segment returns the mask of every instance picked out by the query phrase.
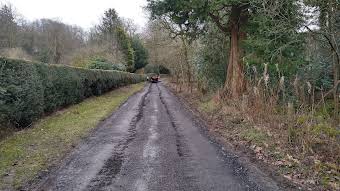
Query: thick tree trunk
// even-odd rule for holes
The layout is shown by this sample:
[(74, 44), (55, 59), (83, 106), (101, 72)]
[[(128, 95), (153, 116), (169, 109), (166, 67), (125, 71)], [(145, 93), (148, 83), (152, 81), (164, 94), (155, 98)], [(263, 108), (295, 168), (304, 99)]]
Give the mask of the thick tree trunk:
[(240, 43), (245, 39), (246, 34), (240, 30), (241, 26), (246, 22), (242, 15), (242, 8), (236, 6), (232, 8), (230, 20), (230, 46), (229, 59), (227, 71), (227, 79), (225, 83), (225, 91), (232, 97), (240, 97), (245, 90), (245, 83), (244, 68), (242, 58), (243, 53), (240, 47)]

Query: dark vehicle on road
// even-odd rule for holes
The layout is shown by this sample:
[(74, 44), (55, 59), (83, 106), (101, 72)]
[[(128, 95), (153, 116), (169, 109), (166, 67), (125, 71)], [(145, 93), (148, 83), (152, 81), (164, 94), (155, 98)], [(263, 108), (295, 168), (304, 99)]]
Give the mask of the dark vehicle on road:
[(153, 75), (150, 77), (148, 77), (148, 81), (150, 81), (152, 83), (158, 83), (160, 78), (160, 76), (158, 75)]
[(154, 83), (158, 83), (159, 81), (159, 76), (154, 76), (152, 77), (151, 78), (151, 82)]

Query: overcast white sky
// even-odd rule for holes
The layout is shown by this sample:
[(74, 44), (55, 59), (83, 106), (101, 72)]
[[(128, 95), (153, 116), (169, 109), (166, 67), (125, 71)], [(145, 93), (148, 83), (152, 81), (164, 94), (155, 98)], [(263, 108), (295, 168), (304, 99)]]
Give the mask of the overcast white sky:
[(115, 8), (118, 13), (120, 17), (131, 18), (134, 22), (134, 23), (142, 27), (146, 24), (147, 20), (147, 13), (144, 12), (143, 8), (146, 4), (146, 0), (0, 0), (0, 3), (9, 3), (13, 5), (16, 11), (27, 19), (31, 21), (36, 19), (45, 18), (57, 18), (65, 23), (70, 24), (74, 24), (83, 27), (84, 29), (88, 29), (93, 25), (98, 23), (105, 10), (109, 8)]

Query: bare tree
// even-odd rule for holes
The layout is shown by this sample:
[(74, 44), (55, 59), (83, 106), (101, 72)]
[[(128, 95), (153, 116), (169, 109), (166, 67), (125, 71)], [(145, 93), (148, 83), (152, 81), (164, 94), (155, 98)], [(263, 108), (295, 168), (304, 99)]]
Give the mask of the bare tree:
[(0, 24), (1, 22), (0, 29), (0, 48), (11, 48), (15, 47), (16, 41), (15, 36), (16, 38), (17, 28), (17, 24), (15, 20), (15, 14), (13, 9), (11, 5), (10, 4), (8, 5), (4, 4), (6, 5), (0, 5)]
[(163, 25), (158, 21), (153, 21), (148, 24), (146, 31), (144, 33), (144, 38), (146, 42), (146, 47), (149, 52), (149, 63), (156, 65), (162, 65), (170, 69), (174, 80), (176, 81), (179, 89), (181, 91), (183, 86), (185, 83), (185, 79), (187, 79), (186, 57), (183, 51), (183, 45), (181, 39), (177, 38), (173, 38), (169, 35), (169, 31), (165, 29)]
[(136, 35), (138, 27), (137, 26), (133, 21), (132, 19), (126, 18), (122, 18), (122, 20), (121, 18), (124, 29), (129, 35), (131, 37)]

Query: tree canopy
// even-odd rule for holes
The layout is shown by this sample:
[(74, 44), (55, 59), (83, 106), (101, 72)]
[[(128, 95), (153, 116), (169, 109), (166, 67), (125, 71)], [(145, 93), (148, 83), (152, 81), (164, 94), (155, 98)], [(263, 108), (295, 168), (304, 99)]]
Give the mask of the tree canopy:
[[(225, 83), (225, 90), (232, 96), (240, 96), (245, 89), (244, 62), (248, 52), (250, 56), (255, 45), (257, 53), (261, 53), (261, 48), (264, 55), (269, 56), (267, 49), (277, 55), (271, 55), (271, 59), (263, 59), (262, 62), (271, 61), (275, 58), (285, 56), (290, 57), (289, 51), (287, 51), (290, 47), (295, 45), (294, 40), (296, 40), (299, 21), (298, 4), (293, 0), (289, 0), (280, 2), (265, 0), (227, 0), (217, 1), (195, 0), (148, 0), (148, 8), (153, 19), (169, 20), (175, 24), (174, 29), (178, 28), (182, 29), (183, 33), (191, 38), (197, 38), (207, 30), (207, 24), (211, 22), (225, 35), (230, 37), (230, 46), (228, 56), (228, 60), (227, 79)], [(289, 54), (281, 54), (286, 51)], [(245, 42), (249, 42), (247, 47)]]

